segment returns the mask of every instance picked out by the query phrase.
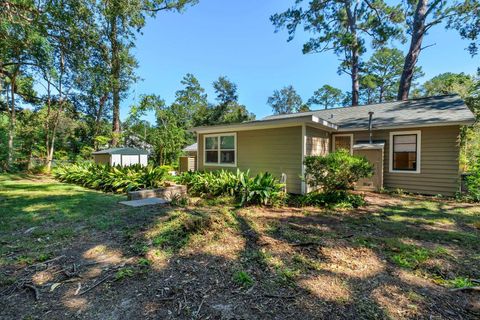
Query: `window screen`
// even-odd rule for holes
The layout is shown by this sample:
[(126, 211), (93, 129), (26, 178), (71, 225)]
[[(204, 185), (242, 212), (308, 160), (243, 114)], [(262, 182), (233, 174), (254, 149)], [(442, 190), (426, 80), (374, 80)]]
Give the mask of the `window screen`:
[(333, 136), (335, 137), (334, 142), (334, 150), (337, 151), (341, 149), (348, 150), (346, 151), (351, 152), (351, 136)]
[(417, 171), (417, 134), (411, 134), (409, 135), (393, 135), (393, 169), (403, 171)]

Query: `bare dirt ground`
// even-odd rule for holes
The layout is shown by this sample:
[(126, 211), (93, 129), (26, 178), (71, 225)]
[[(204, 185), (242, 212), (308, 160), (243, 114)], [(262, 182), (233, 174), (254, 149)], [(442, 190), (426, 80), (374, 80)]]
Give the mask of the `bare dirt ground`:
[[(0, 207), (3, 223), (0, 238), (1, 249), (0, 280), (0, 319), (335, 319), (480, 319), (480, 292), (470, 289), (453, 290), (457, 287), (474, 286), (480, 277), (480, 233), (478, 229), (480, 210), (478, 206), (420, 197), (405, 197), (367, 194), (368, 207), (355, 210), (325, 210), (313, 208), (252, 208), (237, 209), (221, 202), (179, 208), (156, 206), (132, 210), (117, 204), (118, 199), (108, 200), (114, 196), (97, 193), (85, 195), (83, 189), (68, 189), (70, 200), (80, 201), (91, 196), (92, 209), (79, 216), (75, 215), (76, 206), (47, 206), (44, 197), (51, 196), (51, 189), (28, 189), (39, 194), (26, 200), (14, 199), (20, 187), (13, 191), (7, 183), (0, 191)], [(31, 180), (27, 183), (45, 187), (52, 182)], [(104, 206), (94, 207), (100, 201)]]

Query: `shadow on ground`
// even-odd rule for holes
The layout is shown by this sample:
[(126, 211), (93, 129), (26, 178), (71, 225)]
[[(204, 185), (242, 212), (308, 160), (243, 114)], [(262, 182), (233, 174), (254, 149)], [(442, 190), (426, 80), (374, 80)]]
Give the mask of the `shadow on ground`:
[[(479, 278), (479, 232), (471, 225), (478, 220), (479, 210), (461, 212), (472, 208), (437, 202), (400, 199), (383, 206), (378, 204), (356, 211), (327, 211), (310, 208), (255, 208), (237, 209), (227, 206), (204, 206), (180, 208), (155, 206), (141, 209), (127, 209), (117, 204), (120, 198), (65, 185), (60, 189), (51, 185), (39, 188), (28, 186), (24, 189), (20, 180), (0, 188), (2, 216), (0, 280), (0, 318), (35, 318), (130, 319), (134, 318), (171, 319), (360, 319), (414, 318), (478, 319), (478, 297), (475, 293), (453, 292), (436, 282), (460, 277)], [(62, 236), (56, 235), (55, 230), (67, 228), (72, 231)]]

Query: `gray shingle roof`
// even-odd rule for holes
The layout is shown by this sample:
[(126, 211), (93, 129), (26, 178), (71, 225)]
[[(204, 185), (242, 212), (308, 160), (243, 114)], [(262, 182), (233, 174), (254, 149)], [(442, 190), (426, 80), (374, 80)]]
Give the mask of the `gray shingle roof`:
[(373, 128), (405, 126), (427, 125), (455, 123), (473, 123), (475, 119), (473, 114), (458, 95), (444, 95), (408, 100), (358, 106), (320, 110), (284, 115), (276, 115), (263, 118), (262, 120), (270, 120), (292, 118), (309, 115), (313, 115), (338, 125), (340, 130), (355, 129), (368, 129), (368, 112), (373, 111)]
[(132, 148), (128, 147), (123, 147), (125, 148), (112, 148), (98, 151), (91, 153), (94, 154), (113, 154), (132, 155), (147, 155), (149, 152), (146, 150)]

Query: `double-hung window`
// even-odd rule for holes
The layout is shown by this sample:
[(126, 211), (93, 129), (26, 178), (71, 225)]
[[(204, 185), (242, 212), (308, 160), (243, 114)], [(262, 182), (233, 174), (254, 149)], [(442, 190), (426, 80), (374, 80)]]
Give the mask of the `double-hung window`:
[(206, 135), (204, 138), (205, 153), (204, 158), (204, 165), (231, 166), (236, 166), (236, 134), (219, 134), (217, 135)]
[(410, 131), (406, 132), (394, 132), (390, 133), (390, 172), (420, 173), (420, 157), (421, 135), (421, 131)]

